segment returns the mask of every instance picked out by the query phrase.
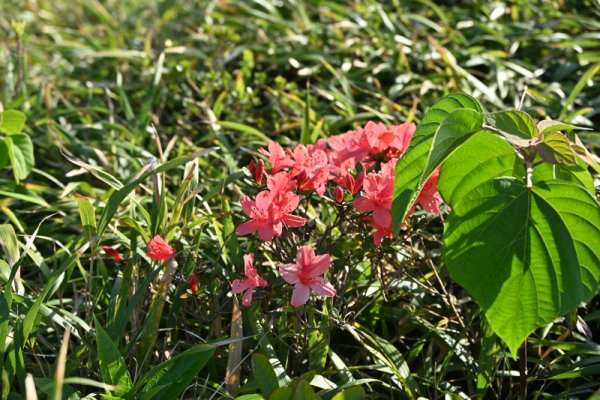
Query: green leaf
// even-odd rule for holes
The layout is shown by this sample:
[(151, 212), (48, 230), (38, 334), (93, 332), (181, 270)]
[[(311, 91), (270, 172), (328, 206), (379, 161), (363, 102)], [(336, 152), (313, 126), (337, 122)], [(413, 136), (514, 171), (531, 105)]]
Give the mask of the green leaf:
[(300, 143), (305, 145), (309, 144), (313, 142), (311, 136), (311, 125), (310, 121), (311, 105), (310, 88), (308, 85), (307, 90), (306, 99), (304, 112), (303, 119), (303, 123), (301, 131), (300, 139)]
[(538, 153), (543, 160), (549, 163), (554, 164), (569, 166), (577, 165), (577, 159), (575, 154), (571, 149), (569, 140), (565, 136), (558, 132), (552, 132), (543, 136), (543, 141), (537, 144)]
[(445, 202), (452, 207), (472, 190), (483, 183), (497, 177), (504, 176), (512, 176), (517, 159), (514, 149), (504, 140), (498, 136), (485, 132), (478, 132), (469, 139), (446, 160), (442, 166), (438, 183), (438, 189)]
[(182, 353), (163, 363), (156, 366), (146, 373), (142, 379), (136, 384), (137, 388), (141, 390), (142, 395), (140, 399), (172, 399), (177, 397), (189, 384), (212, 356), (214, 352), (214, 347), (209, 345), (200, 345), (187, 350)]
[(32, 142), (29, 136), (25, 134), (14, 134), (4, 139), (8, 149), (8, 155), (12, 166), (15, 179), (17, 183), (28, 176), (35, 163)]
[(248, 395), (244, 395), (236, 397), (235, 400), (263, 400), (266, 398), (258, 394), (246, 394)]
[(581, 77), (569, 95), (561, 111), (559, 119), (564, 119), (570, 107), (573, 103), (578, 95), (584, 88), (587, 84), (600, 69), (600, 62), (590, 67)]
[(252, 356), (252, 365), (255, 378), (263, 394), (268, 397), (276, 390), (279, 388), (277, 376), (267, 357), (259, 353), (254, 353)]
[(357, 386), (347, 389), (342, 392), (336, 394), (331, 400), (361, 400), (366, 398), (366, 394), (364, 390), (361, 386)]
[(493, 329), (515, 355), (525, 339), (533, 330), (548, 323), (590, 299), (597, 292), (600, 281), (600, 208), (590, 193), (580, 186), (560, 181), (539, 182), (530, 190), (517, 178), (501, 177), (480, 184), (453, 206), (453, 210), (446, 222), (444, 236), (444, 257), (451, 275), (456, 282), (466, 288), (480, 305)]
[(21, 133), (25, 125), (26, 119), (26, 115), (20, 111), (14, 110), (7, 110), (0, 113), (0, 132), (11, 135)]
[(100, 370), (104, 383), (117, 386), (115, 393), (117, 396), (121, 396), (130, 391), (133, 387), (131, 378), (124, 361), (117, 347), (103, 328), (99, 322), (95, 319), (95, 324), (97, 347)]
[(329, 348), (330, 339), (329, 334), (329, 315), (326, 306), (324, 306), (320, 324), (317, 328), (313, 309), (309, 308), (307, 312), (309, 325), (315, 327), (309, 331), (308, 336), (309, 354), (308, 352), (309, 364), (309, 368), (318, 372), (322, 372), (326, 364)]
[(290, 387), (286, 387), (276, 390), (269, 398), (269, 400), (289, 400), (293, 398), (294, 394), (294, 390)]
[(446, 96), (432, 107), (425, 115), (421, 123), (415, 132), (410, 145), (403, 157), (397, 162), (395, 177), (395, 185), (392, 209), (394, 232), (397, 233), (408, 212), (414, 204), (421, 189), (433, 171), (457, 148), (474, 133), (480, 129), (482, 122), (482, 109), (478, 102), (470, 96), (460, 93)]
[(563, 131), (582, 130), (586, 130), (590, 128), (584, 128), (554, 120), (542, 120), (538, 122), (537, 127), (541, 134), (545, 134), (553, 132)]
[(509, 111), (505, 111), (485, 114), (485, 122), (501, 135), (510, 143), (519, 147), (528, 147), (530, 140), (538, 135), (538, 128), (530, 115), (521, 111), (511, 110)]
[(588, 171), (586, 164), (581, 159), (577, 159), (577, 165), (571, 166), (554, 165), (547, 163), (543, 163), (535, 167), (533, 171), (533, 181), (534, 185), (540, 182), (556, 179), (573, 183), (581, 186), (587, 189), (591, 193), (595, 193), (595, 189), (593, 177)]
[(317, 398), (312, 388), (309, 383), (305, 380), (300, 380), (297, 384), (293, 395), (292, 400), (316, 400)]
[(91, 241), (94, 236), (96, 236), (96, 226), (95, 211), (93, 206), (87, 198), (77, 195), (75, 195), (76, 200), (79, 208), (79, 212), (84, 234), (87, 241)]
[(0, 168), (2, 168), (9, 164), (9, 150), (8, 145), (4, 138), (0, 138)]

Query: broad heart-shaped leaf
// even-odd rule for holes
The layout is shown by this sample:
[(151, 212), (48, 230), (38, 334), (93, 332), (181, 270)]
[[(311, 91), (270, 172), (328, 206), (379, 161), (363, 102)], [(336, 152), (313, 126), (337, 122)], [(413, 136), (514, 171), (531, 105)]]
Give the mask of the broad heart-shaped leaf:
[(510, 110), (508, 111), (504, 111), (485, 114), (485, 122), (490, 126), (496, 130), (512, 144), (521, 147), (528, 147), (530, 140), (538, 135), (538, 129), (530, 115), (522, 111)]
[(14, 110), (7, 110), (0, 113), (0, 132), (11, 135), (21, 133), (22, 129), (24, 128), (26, 119), (26, 115), (20, 111)]
[(570, 142), (565, 136), (558, 132), (551, 132), (543, 136), (543, 141), (536, 146), (539, 154), (542, 159), (550, 164), (554, 164), (572, 166), (577, 165), (577, 159), (573, 151), (570, 146)]
[[(395, 184), (392, 211), (394, 233), (397, 233), (408, 212), (414, 204), (419, 193), (432, 172), (438, 167), (440, 163), (471, 135), (480, 129), (482, 121), (482, 108), (476, 100), (468, 95), (458, 93), (444, 97), (427, 112), (414, 134), (409, 147), (397, 164), (395, 174)], [(461, 112), (454, 113), (457, 109)]]
[(481, 183), (453, 205), (453, 210), (446, 222), (444, 236), (444, 258), (453, 279), (468, 290), (484, 311), (492, 328), (507, 345), (513, 354), (532, 331), (587, 301), (598, 292), (600, 281), (600, 208), (590, 193), (580, 186), (560, 181), (539, 182), (529, 190), (521, 180), (511, 177), (502, 177)]
[(97, 320), (95, 320), (96, 340), (100, 370), (104, 383), (117, 386), (115, 393), (118, 396), (123, 395), (132, 389), (133, 384), (125, 363), (118, 349), (109, 336)]
[(136, 385), (143, 395), (135, 397), (142, 399), (175, 399), (190, 383), (214, 353), (214, 347), (209, 345), (198, 345), (153, 368), (145, 374), (143, 378)]
[(28, 176), (35, 163), (32, 142), (29, 136), (25, 134), (14, 134), (4, 138), (4, 140), (8, 149), (8, 155), (12, 166), (15, 179), (17, 183)]

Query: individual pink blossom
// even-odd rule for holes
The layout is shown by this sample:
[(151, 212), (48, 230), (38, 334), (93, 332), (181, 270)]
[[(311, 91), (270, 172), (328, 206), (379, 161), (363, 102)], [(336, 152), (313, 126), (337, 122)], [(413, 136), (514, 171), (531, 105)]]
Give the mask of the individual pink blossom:
[(258, 151), (269, 158), (271, 165), (271, 173), (274, 174), (280, 171), (285, 168), (291, 168), (294, 164), (293, 160), (289, 156), (282, 148), (280, 144), (276, 142), (271, 142), (268, 147), (268, 151), (262, 148)]
[(317, 146), (310, 146), (298, 145), (293, 152), (289, 150), (290, 156), (294, 162), (291, 171), (291, 176), (296, 178), (299, 190), (315, 190), (319, 196), (323, 196), (325, 192), (327, 183), (329, 179), (329, 162), (327, 154), (323, 149), (321, 145)]
[(392, 222), (390, 218), (388, 225), (382, 226), (377, 224), (372, 217), (368, 217), (367, 220), (371, 226), (374, 230), (372, 234), (374, 246), (380, 246), (383, 238), (387, 237), (388, 238), (393, 238), (393, 233)]
[(232, 293), (237, 294), (245, 291), (243, 296), (242, 303), (245, 306), (249, 306), (252, 300), (252, 292), (257, 287), (267, 287), (267, 282), (259, 276), (256, 269), (253, 264), (254, 260), (254, 254), (252, 253), (244, 255), (244, 266), (246, 279), (237, 279), (232, 282)]
[(299, 201), (298, 196), (290, 192), (275, 193), (271, 191), (262, 191), (257, 195), (256, 200), (252, 200), (250, 197), (246, 196), (241, 199), (242, 210), (252, 219), (240, 225), (236, 229), (236, 233), (243, 236), (257, 231), (261, 240), (268, 241), (281, 235), (284, 225), (288, 227), (298, 227), (302, 226), (306, 223), (306, 219), (296, 215), (290, 214), (298, 207)]
[(443, 200), (437, 189), (437, 185), (439, 177), (440, 167), (433, 172), (433, 173), (426, 182), (418, 196), (416, 202), (422, 206), (424, 210), (432, 214), (436, 215), (440, 214), (440, 206)]
[(384, 164), (380, 172), (366, 175), (363, 188), (366, 195), (358, 198), (354, 201), (354, 206), (358, 211), (365, 212), (372, 212), (374, 222), (379, 226), (388, 226), (391, 222), (391, 208), (394, 189), (394, 170), (396, 159)]
[(279, 270), (282, 277), (286, 282), (294, 285), (291, 301), (292, 306), (298, 307), (304, 304), (308, 301), (311, 289), (321, 296), (331, 297), (335, 295), (336, 291), (329, 281), (328, 281), (321, 276), (328, 270), (331, 264), (331, 255), (325, 254), (316, 256), (314, 251), (309, 246), (301, 246), (297, 253), (295, 264), (286, 264), (281, 266)]
[(169, 259), (176, 253), (174, 249), (163, 239), (159, 235), (155, 235), (147, 244), (148, 250), (146, 254), (148, 257), (157, 261), (164, 261)]

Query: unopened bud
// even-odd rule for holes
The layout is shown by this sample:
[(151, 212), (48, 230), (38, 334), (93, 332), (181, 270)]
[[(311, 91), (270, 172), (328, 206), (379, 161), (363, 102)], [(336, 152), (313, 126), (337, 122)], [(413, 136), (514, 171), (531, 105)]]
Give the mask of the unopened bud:
[(337, 186), (334, 190), (334, 198), (336, 202), (340, 204), (343, 202), (344, 194), (344, 190), (339, 186)]

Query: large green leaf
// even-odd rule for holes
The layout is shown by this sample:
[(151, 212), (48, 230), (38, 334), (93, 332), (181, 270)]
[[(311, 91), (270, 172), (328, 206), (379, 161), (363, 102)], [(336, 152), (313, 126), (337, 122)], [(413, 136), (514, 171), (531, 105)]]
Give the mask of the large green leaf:
[(118, 396), (123, 395), (132, 389), (133, 386), (131, 378), (124, 361), (118, 349), (109, 336), (96, 319), (95, 324), (97, 347), (100, 370), (104, 383), (117, 386), (115, 393)]
[(482, 108), (476, 100), (466, 94), (453, 94), (445, 97), (433, 106), (425, 115), (421, 123), (415, 132), (410, 145), (403, 157), (397, 162), (395, 177), (395, 185), (392, 210), (394, 233), (398, 231), (423, 186), (433, 171), (458, 147), (474, 133), (481, 129), (482, 119)]
[(8, 150), (8, 156), (13, 169), (14, 176), (17, 183), (21, 180), (27, 177), (34, 166), (35, 163), (32, 142), (29, 136), (25, 134), (14, 134), (3, 139), (5, 140)]
[(581, 186), (561, 181), (539, 182), (529, 190), (521, 180), (510, 177), (502, 177), (481, 183), (455, 204), (445, 224), (444, 241), (444, 257), (453, 279), (468, 290), (484, 311), (492, 328), (507, 344), (514, 355), (529, 334), (536, 328), (546, 324), (591, 298), (598, 290), (600, 282), (600, 209), (591, 194)]
[(214, 351), (214, 347), (209, 345), (199, 345), (188, 350), (167, 361), (152, 368), (137, 384), (143, 394), (140, 399), (175, 399), (185, 389), (212, 356)]
[(445, 161), (441, 169), (438, 184), (438, 189), (446, 204), (452, 207), (472, 190), (486, 181), (502, 176), (513, 176), (517, 157), (513, 148), (504, 140), (498, 136), (485, 132), (478, 132), (469, 139)]

